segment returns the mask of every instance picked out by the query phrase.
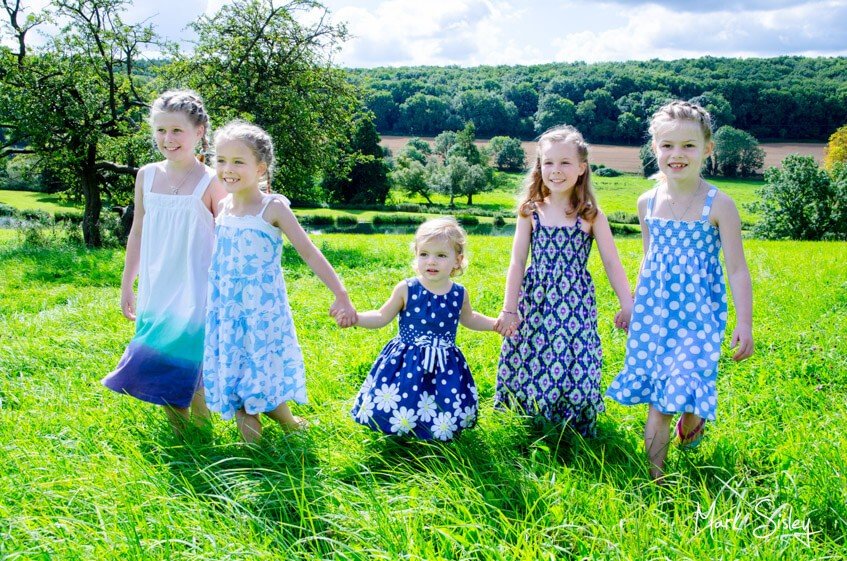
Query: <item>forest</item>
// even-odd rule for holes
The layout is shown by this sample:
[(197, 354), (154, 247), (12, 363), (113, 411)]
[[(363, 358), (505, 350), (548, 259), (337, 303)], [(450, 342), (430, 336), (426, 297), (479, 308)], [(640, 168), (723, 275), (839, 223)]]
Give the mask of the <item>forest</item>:
[(530, 139), (553, 124), (570, 122), (582, 131), (590, 142), (637, 145), (644, 143), (647, 118), (668, 99), (696, 99), (715, 116), (715, 129), (725, 124), (748, 132), (761, 141), (825, 141), (847, 118), (847, 58), (814, 58), (790, 56), (743, 59), (705, 56), (695, 59), (586, 63), (553, 63), (533, 66), (419, 67), (345, 69), (350, 81), (363, 89), (368, 108), (374, 113), (377, 129), (381, 134), (434, 135), (444, 130), (457, 130), (472, 120), (480, 137), (504, 135)]

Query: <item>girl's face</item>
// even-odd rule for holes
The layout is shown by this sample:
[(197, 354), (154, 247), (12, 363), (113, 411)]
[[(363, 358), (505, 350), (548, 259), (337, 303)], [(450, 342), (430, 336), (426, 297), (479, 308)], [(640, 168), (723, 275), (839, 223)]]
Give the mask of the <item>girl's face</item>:
[(713, 143), (706, 143), (699, 124), (693, 121), (685, 120), (668, 123), (659, 129), (653, 142), (653, 147), (657, 157), (658, 167), (668, 180), (673, 182), (699, 180), (701, 170), (704, 160), (712, 153)]
[(422, 278), (434, 284), (444, 283), (449, 280), (453, 271), (460, 266), (461, 257), (455, 250), (453, 244), (448, 241), (435, 238), (416, 244), (416, 250), (415, 268)]
[(204, 126), (194, 126), (185, 114), (180, 112), (156, 112), (152, 118), (152, 125), (157, 148), (167, 160), (182, 160), (194, 157), (195, 148), (205, 132)]
[(216, 172), (218, 178), (229, 193), (233, 193), (247, 189), (258, 189), (259, 182), (267, 170), (267, 164), (258, 161), (252, 150), (243, 141), (224, 138), (217, 142), (215, 146), (216, 156)]
[(541, 146), (540, 159), (542, 182), (552, 194), (569, 193), (581, 176), (586, 170), (587, 164), (580, 161), (577, 146), (571, 142), (553, 141), (555, 142), (544, 142)]

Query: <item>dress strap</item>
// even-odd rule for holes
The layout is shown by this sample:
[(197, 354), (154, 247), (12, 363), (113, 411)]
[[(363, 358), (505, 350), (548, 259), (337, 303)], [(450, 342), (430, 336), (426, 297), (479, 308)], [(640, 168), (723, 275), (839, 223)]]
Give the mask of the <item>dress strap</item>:
[(703, 209), (700, 220), (704, 221), (708, 219), (711, 209), (712, 204), (717, 191), (716, 187), (712, 187), (709, 191), (705, 200)]
[(204, 166), (204, 174), (193, 191), (192, 196), (196, 198), (201, 198), (205, 192), (216, 172), (212, 169)]
[(143, 168), (143, 193), (148, 193), (152, 192), (152, 187), (158, 165), (156, 164), (152, 164)]
[(534, 225), (536, 230), (541, 226), (539, 217), (537, 211), (533, 211), (532, 214)]
[(645, 218), (651, 217), (654, 204), (656, 196), (658, 192), (658, 186), (652, 189), (652, 193), (648, 199), (647, 204), (647, 210)]

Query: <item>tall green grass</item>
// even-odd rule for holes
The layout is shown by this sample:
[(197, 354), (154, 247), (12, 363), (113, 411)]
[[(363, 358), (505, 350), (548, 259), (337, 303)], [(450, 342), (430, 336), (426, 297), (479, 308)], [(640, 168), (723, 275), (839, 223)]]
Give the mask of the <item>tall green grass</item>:
[[(684, 454), (674, 448), (669, 455), (670, 487), (658, 488), (648, 480), (641, 436), (646, 411), (609, 402), (595, 440), (586, 440), (555, 427), (539, 427), (514, 414), (491, 409), (500, 337), (460, 329), (458, 341), (481, 389), (480, 425), (448, 444), (396, 440), (370, 432), (350, 420), (347, 411), (375, 356), (397, 328), (337, 330), (326, 313), (332, 296), (291, 251), (286, 252), (284, 264), (298, 335), (305, 354), (310, 404), (294, 408), (313, 423), (308, 432), (287, 437), (268, 422), (265, 441), (256, 448), (240, 445), (234, 425), (216, 420), (212, 434), (176, 439), (158, 408), (107, 391), (98, 382), (116, 364), (134, 329), (118, 309), (122, 251), (69, 248), (28, 249), (9, 241), (0, 246), (0, 521), (0, 559), (209, 559), (833, 559), (844, 559), (847, 524), (846, 402), (847, 391), (847, 289), (845, 244), (751, 241), (745, 245), (754, 281), (756, 354), (743, 364), (721, 359), (718, 417), (699, 451)], [(343, 277), (357, 306), (364, 309), (380, 305), (398, 280), (410, 274), (409, 236), (326, 235), (313, 238)], [(500, 310), (510, 244), (509, 238), (471, 237), (471, 266), (463, 278), (476, 309), (494, 315)], [(604, 347), (604, 388), (622, 364), (625, 335), (612, 329), (615, 301), (595, 251), (590, 264), (598, 289), (600, 332)], [(640, 256), (639, 239), (618, 240), (625, 269), (634, 275)]]

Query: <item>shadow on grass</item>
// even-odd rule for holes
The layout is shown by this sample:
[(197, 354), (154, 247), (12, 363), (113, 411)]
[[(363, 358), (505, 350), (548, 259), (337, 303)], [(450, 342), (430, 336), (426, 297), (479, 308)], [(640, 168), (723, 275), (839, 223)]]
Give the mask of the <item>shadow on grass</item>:
[(106, 249), (94, 250), (69, 245), (65, 246), (37, 248), (17, 245), (0, 251), (0, 256), (4, 262), (17, 269), (24, 268), (22, 280), (25, 284), (34, 283), (38, 285), (74, 284), (76, 286), (119, 286), (123, 265), (122, 258), (116, 257), (117, 250)]

